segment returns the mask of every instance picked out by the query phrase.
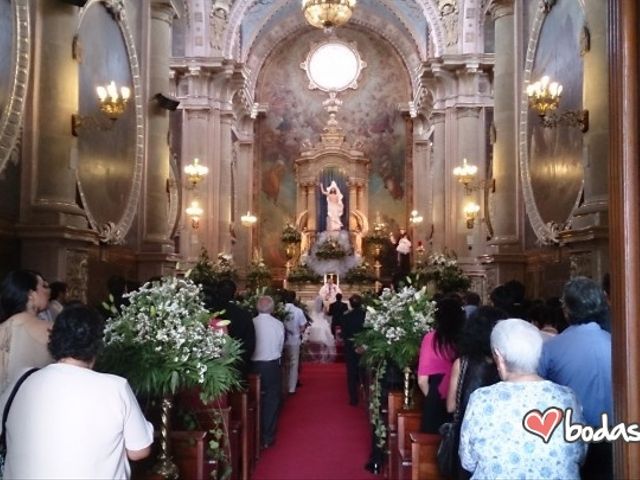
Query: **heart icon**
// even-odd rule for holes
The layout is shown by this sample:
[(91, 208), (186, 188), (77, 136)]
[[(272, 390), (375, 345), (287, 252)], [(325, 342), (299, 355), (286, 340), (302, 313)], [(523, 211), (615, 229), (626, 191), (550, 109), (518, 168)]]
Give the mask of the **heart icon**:
[(542, 413), (538, 410), (531, 410), (524, 416), (523, 423), (523, 427), (529, 432), (540, 437), (547, 444), (554, 431), (561, 422), (563, 417), (563, 412), (561, 409), (554, 407), (550, 407)]

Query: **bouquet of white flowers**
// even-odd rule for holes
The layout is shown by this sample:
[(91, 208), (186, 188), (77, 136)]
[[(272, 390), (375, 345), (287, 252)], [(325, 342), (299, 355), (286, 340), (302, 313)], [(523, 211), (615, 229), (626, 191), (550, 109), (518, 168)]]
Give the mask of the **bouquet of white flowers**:
[(417, 359), (422, 339), (426, 333), (433, 328), (435, 307), (435, 303), (431, 301), (424, 288), (417, 290), (413, 285), (403, 286), (400, 291), (395, 293), (386, 288), (380, 297), (374, 300), (373, 304), (367, 306), (367, 313), (364, 324), (365, 330), (356, 336), (356, 343), (365, 348), (365, 360), (371, 365), (390, 359), (401, 368), (412, 365)]
[(165, 278), (158, 282), (146, 283), (138, 290), (125, 295), (129, 302), (120, 312), (111, 305), (112, 317), (108, 319), (105, 331), (105, 350), (101, 360), (101, 369), (126, 377), (137, 392), (153, 396), (163, 396), (199, 386), (203, 400), (210, 400), (238, 385), (239, 379), (234, 364), (239, 358), (240, 344), (227, 335), (218, 322), (215, 328), (210, 326), (211, 314), (205, 309), (200, 296), (200, 287), (187, 279)]
[(355, 343), (364, 349), (363, 359), (372, 369), (374, 374), (370, 387), (370, 418), (379, 446), (384, 446), (386, 435), (386, 427), (380, 414), (381, 400), (380, 383), (387, 367), (387, 362), (394, 362), (401, 370), (410, 367), (416, 363), (423, 336), (432, 329), (434, 322), (435, 304), (429, 297), (425, 288), (416, 289), (412, 284), (401, 288), (399, 292), (395, 293), (388, 289), (384, 290), (381, 296), (368, 305), (363, 331), (355, 336)]
[(440, 291), (444, 293), (453, 292), (459, 292), (467, 290), (470, 285), (470, 279), (458, 264), (455, 252), (450, 252), (446, 250), (443, 252), (433, 252), (428, 255), (426, 261), (417, 264), (413, 275), (414, 279), (417, 283), (426, 282), (431, 282)]

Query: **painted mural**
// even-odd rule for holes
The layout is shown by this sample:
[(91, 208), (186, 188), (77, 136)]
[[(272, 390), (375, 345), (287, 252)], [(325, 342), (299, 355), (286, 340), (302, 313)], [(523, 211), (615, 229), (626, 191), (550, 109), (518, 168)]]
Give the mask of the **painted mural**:
[[(299, 156), (304, 142), (317, 143), (328, 116), (321, 104), (329, 95), (318, 90), (309, 90), (305, 71), (300, 68), (312, 44), (324, 40), (324, 32), (311, 31), (284, 42), (269, 56), (260, 78), (257, 95), (257, 102), (269, 104), (268, 112), (259, 125), (258, 163), (259, 167), (258, 203), (261, 221), (259, 242), (263, 247), (264, 258), (271, 266), (282, 266), (285, 261), (279, 235), (285, 223), (292, 220), (296, 210), (296, 190), (294, 162)], [(371, 161), (371, 172), (369, 180), (369, 211), (372, 218), (377, 211), (388, 225), (397, 226), (396, 219), (406, 217), (406, 189), (405, 166), (406, 126), (396, 105), (410, 100), (410, 82), (403, 64), (390, 45), (369, 34), (342, 28), (337, 35), (348, 42), (355, 42), (362, 58), (367, 64), (359, 80), (358, 89), (342, 92), (337, 96), (344, 102), (337, 117), (346, 135), (346, 143), (363, 142), (361, 149)]]
[[(567, 126), (560, 126), (556, 128), (544, 128), (535, 112), (529, 111), (529, 157), (532, 186), (537, 207), (544, 222), (554, 222), (559, 225), (563, 225), (569, 217), (581, 193), (584, 175), (582, 162), (583, 134), (578, 128)], [(585, 19), (581, 4), (578, 0), (559, 0), (548, 14), (542, 27), (536, 54), (532, 78), (537, 80), (545, 74), (562, 84), (564, 88), (558, 111), (582, 110), (583, 72), (584, 68), (581, 53), (581, 36)]]

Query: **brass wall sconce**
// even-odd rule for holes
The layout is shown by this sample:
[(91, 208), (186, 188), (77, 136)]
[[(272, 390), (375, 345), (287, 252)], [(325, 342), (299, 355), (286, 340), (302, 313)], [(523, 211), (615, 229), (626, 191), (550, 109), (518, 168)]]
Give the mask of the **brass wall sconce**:
[(468, 163), (466, 158), (463, 159), (463, 164), (454, 168), (452, 173), (464, 187), (465, 195), (470, 195), (474, 190), (490, 189), (493, 193), (495, 190), (495, 179), (483, 180), (475, 180), (478, 171), (478, 167)]
[(209, 171), (208, 167), (200, 164), (198, 158), (194, 158), (192, 163), (185, 166), (184, 169), (187, 179), (192, 188), (195, 188), (200, 181), (207, 175)]
[(465, 205), (463, 209), (464, 217), (465, 215), (466, 225), (468, 229), (473, 229), (475, 221), (478, 216), (480, 210), (480, 206), (474, 202), (470, 202)]
[(123, 85), (119, 90), (114, 81), (111, 81), (107, 86), (97, 86), (96, 91), (99, 101), (99, 106), (100, 110), (109, 121), (105, 122), (100, 118), (96, 118), (89, 116), (82, 116), (78, 114), (73, 114), (71, 118), (71, 123), (72, 135), (77, 137), (80, 129), (107, 130), (111, 130), (116, 120), (123, 114), (125, 110), (131, 95), (131, 89)]
[(204, 212), (204, 211), (197, 200), (193, 200), (190, 205), (185, 211), (189, 216), (191, 220), (191, 225), (194, 230), (198, 229), (200, 225), (200, 220)]
[(417, 210), (412, 210), (411, 215), (410, 213), (409, 223), (414, 226), (419, 224), (423, 222), (423, 217), (419, 214)]
[(241, 223), (243, 226), (248, 227), (252, 227), (256, 224), (257, 220), (257, 217), (249, 211), (247, 211), (247, 214), (240, 217)]
[(456, 166), (453, 170), (453, 174), (457, 179), (459, 183), (463, 184), (466, 193), (468, 191), (469, 185), (476, 175), (478, 170), (477, 166), (468, 164), (466, 158), (464, 158), (462, 166)]
[(554, 128), (563, 125), (580, 128), (581, 132), (587, 132), (589, 125), (589, 115), (588, 110), (557, 112), (563, 88), (558, 82), (551, 81), (549, 77), (545, 75), (539, 80), (528, 86), (526, 91), (529, 101), (529, 107), (537, 113), (541, 117), (542, 125), (546, 128)]

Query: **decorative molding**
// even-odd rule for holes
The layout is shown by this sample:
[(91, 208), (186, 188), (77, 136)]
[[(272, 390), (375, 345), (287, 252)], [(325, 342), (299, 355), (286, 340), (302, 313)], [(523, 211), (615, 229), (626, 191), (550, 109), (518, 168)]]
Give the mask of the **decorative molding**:
[(117, 221), (109, 221), (102, 225), (98, 224), (91, 212), (90, 206), (87, 201), (78, 171), (76, 169), (76, 177), (79, 192), (84, 209), (91, 228), (99, 233), (101, 242), (109, 244), (120, 244), (124, 243), (126, 235), (130, 229), (136, 215), (141, 193), (144, 164), (144, 119), (142, 90), (142, 81), (136, 48), (135, 39), (130, 28), (123, 0), (91, 0), (81, 9), (76, 32), (77, 37), (79, 33), (79, 29), (85, 14), (95, 4), (100, 3), (111, 11), (121, 30), (127, 51), (133, 84), (133, 94), (136, 122), (136, 149), (132, 185), (127, 199), (127, 203), (124, 212)]
[(521, 90), (519, 130), (519, 157), (522, 188), (526, 212), (533, 230), (540, 244), (545, 245), (559, 243), (559, 233), (571, 228), (571, 219), (579, 205), (582, 194), (582, 187), (570, 214), (567, 220), (561, 224), (551, 221), (547, 223), (543, 220), (536, 203), (532, 185), (529, 164), (528, 115), (529, 117), (528, 97), (526, 93), (526, 88), (531, 82), (531, 77), (541, 30), (548, 11), (546, 7), (546, 0), (540, 0), (540, 6), (532, 22), (526, 55)]
[(470, 117), (471, 118), (479, 118), (482, 110), (481, 106), (476, 106), (472, 107), (468, 106), (458, 106), (456, 109), (456, 119), (466, 118)]
[(4, 171), (7, 161), (13, 156), (20, 137), (28, 87), (31, 61), (31, 45), (29, 0), (13, 0), (11, 3), (13, 7), (14, 29), (14, 69), (12, 73), (11, 84), (7, 102), (0, 117), (0, 172)]
[(84, 250), (73, 250), (66, 250), (66, 271), (65, 278), (68, 285), (68, 298), (79, 300), (82, 302), (87, 302), (87, 288), (89, 284), (89, 279), (88, 266), (89, 260), (88, 252)]
[(156, 20), (167, 23), (170, 26), (172, 26), (173, 20), (176, 17), (177, 13), (174, 7), (169, 3), (151, 3), (151, 19)]

